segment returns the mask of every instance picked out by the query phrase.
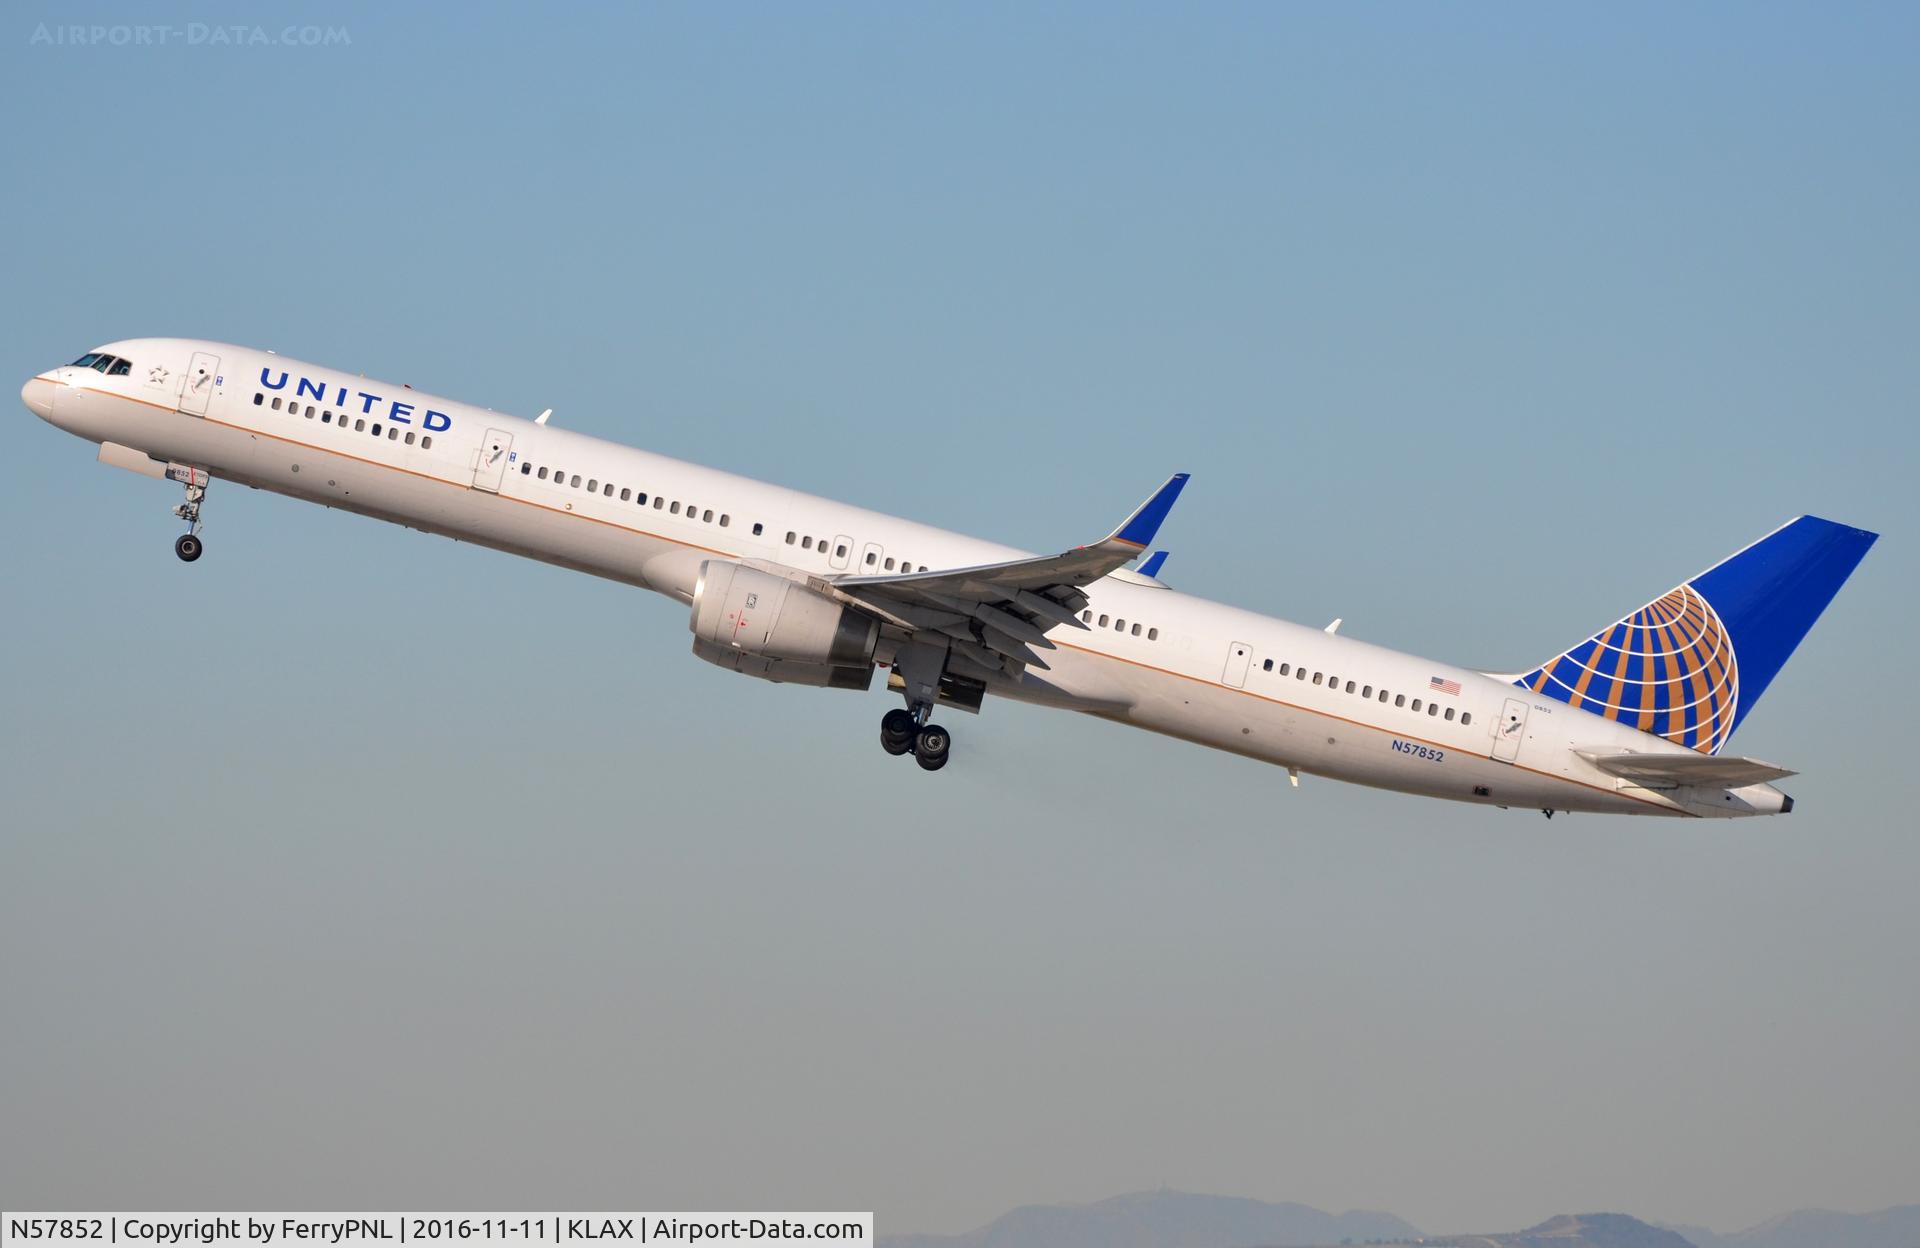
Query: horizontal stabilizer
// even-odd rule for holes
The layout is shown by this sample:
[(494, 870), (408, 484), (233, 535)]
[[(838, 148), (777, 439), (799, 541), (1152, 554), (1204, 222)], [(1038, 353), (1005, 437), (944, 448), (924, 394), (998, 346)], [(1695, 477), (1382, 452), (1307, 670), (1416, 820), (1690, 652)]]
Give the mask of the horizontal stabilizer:
[(1752, 758), (1697, 754), (1640, 753), (1604, 754), (1582, 750), (1577, 752), (1602, 771), (1648, 787), (1691, 786), (1735, 788), (1778, 780), (1796, 774), (1793, 770)]

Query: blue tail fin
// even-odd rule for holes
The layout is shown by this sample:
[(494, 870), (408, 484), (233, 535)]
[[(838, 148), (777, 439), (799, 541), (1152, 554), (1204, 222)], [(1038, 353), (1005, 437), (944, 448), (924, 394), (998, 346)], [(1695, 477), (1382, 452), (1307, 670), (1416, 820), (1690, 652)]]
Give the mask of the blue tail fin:
[(1874, 533), (1803, 515), (1558, 657), (1514, 681), (1519, 686), (1708, 754), (1717, 753), (1748, 713), (1877, 537)]

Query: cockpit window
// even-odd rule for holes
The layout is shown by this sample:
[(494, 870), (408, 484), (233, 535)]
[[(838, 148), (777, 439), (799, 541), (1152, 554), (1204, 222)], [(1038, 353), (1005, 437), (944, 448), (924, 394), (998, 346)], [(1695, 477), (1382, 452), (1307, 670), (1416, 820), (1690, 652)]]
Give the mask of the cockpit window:
[(90, 368), (108, 375), (129, 375), (131, 367), (130, 361), (107, 353), (89, 352), (73, 362), (72, 367), (83, 368)]
[(83, 368), (94, 367), (97, 361), (103, 358), (101, 353), (89, 352), (73, 362), (72, 367)]
[(110, 366), (106, 371), (109, 376), (117, 376), (130, 375), (131, 362), (123, 358), (115, 358)]

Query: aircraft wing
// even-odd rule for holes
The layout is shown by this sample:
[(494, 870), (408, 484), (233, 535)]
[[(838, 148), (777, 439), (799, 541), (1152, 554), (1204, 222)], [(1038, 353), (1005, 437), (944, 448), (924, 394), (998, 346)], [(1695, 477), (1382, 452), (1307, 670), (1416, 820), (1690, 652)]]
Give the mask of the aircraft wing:
[(1603, 754), (1581, 750), (1577, 752), (1602, 771), (1650, 787), (1664, 787), (1690, 785), (1734, 788), (1771, 781), (1794, 775), (1794, 771), (1752, 758), (1707, 755), (1695, 753), (1643, 753)]
[(834, 589), (878, 617), (911, 632), (931, 632), (947, 638), (953, 652), (992, 673), (1006, 671), (1010, 663), (1025, 663), (1045, 670), (1048, 666), (1036, 651), (1056, 648), (1044, 634), (1058, 626), (1087, 629), (1078, 616), (1089, 601), (1082, 589), (1135, 559), (1151, 541), (1189, 478), (1187, 473), (1175, 474), (1111, 533), (1098, 541), (1057, 554), (962, 568), (890, 575), (841, 577), (830, 582)]

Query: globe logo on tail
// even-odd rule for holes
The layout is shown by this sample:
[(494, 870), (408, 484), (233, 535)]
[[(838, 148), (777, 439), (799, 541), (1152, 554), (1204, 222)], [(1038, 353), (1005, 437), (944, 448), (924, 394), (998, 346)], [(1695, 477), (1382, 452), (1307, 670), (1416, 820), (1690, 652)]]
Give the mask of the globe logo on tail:
[(1516, 681), (1519, 686), (1710, 755), (1718, 752), (1732, 730), (1737, 713), (1738, 667), (1729, 631), (1709, 602), (1689, 585), (1682, 585), (1590, 639)]

